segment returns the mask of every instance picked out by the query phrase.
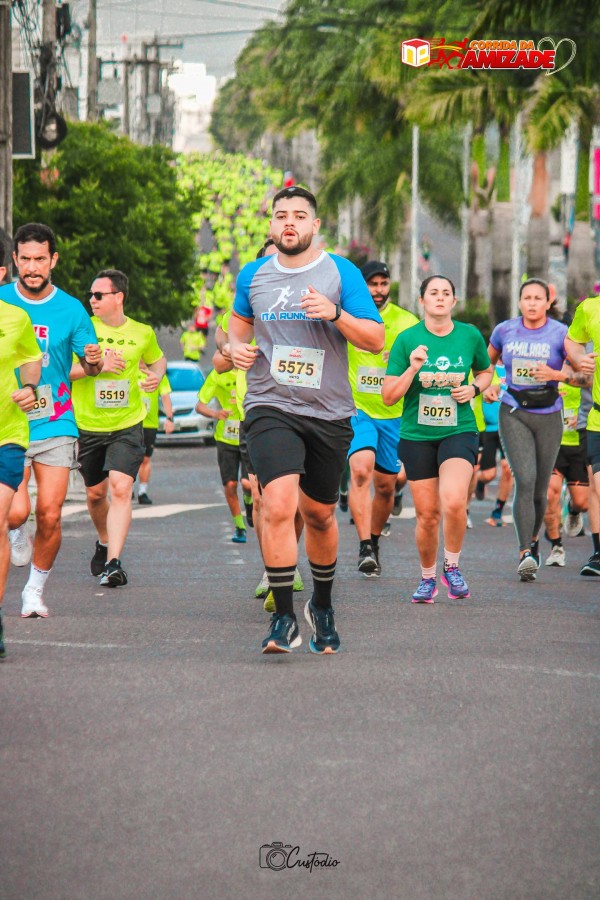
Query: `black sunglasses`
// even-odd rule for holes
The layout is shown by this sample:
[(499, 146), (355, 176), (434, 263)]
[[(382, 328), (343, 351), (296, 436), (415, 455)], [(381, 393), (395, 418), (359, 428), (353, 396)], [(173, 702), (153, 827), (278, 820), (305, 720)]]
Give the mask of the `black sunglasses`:
[(87, 295), (89, 301), (93, 298), (99, 301), (105, 296), (109, 295), (113, 295), (119, 292), (115, 291), (107, 292), (93, 291), (89, 291)]

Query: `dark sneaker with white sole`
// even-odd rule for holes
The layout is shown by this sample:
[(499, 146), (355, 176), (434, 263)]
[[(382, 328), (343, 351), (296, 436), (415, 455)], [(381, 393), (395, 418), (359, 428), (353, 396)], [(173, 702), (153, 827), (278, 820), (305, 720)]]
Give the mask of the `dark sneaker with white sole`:
[(287, 614), (281, 615), (274, 613), (271, 619), (270, 629), (269, 633), (262, 643), (262, 654), (270, 654), (289, 653), (294, 649), (300, 646), (302, 642), (296, 618)]
[(367, 577), (376, 576), (380, 573), (378, 571), (377, 573), (378, 563), (377, 557), (371, 542), (365, 542), (365, 545), (360, 548), (358, 560), (358, 571)]
[(95, 576), (101, 575), (106, 567), (107, 561), (107, 546), (101, 545), (99, 541), (96, 541), (95, 553), (90, 562), (90, 570), (92, 575)]
[(522, 582), (530, 582), (536, 580), (537, 572), (539, 567), (536, 558), (527, 550), (519, 562), (517, 572)]
[(99, 582), (101, 586), (106, 586), (112, 588), (125, 585), (128, 583), (127, 574), (122, 568), (120, 560), (116, 558), (112, 558), (106, 565)]
[(600, 576), (600, 553), (595, 553), (590, 558), (586, 564), (582, 568), (579, 575), (586, 576)]
[(333, 607), (323, 608), (314, 606), (312, 601), (308, 601), (305, 606), (304, 612), (306, 620), (312, 629), (313, 633), (309, 643), (310, 650), (317, 654), (333, 654), (339, 651), (340, 639), (335, 627)]

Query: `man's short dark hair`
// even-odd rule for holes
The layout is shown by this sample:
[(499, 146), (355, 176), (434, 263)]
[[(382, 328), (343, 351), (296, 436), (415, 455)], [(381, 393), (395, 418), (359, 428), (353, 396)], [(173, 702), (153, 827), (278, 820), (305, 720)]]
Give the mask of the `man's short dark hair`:
[(32, 241), (40, 243), (48, 242), (50, 254), (52, 257), (56, 251), (56, 239), (53, 231), (46, 225), (39, 223), (29, 223), (19, 227), (14, 236), (14, 251), (18, 256), (18, 245)]
[(127, 298), (128, 292), (128, 277), (122, 271), (115, 269), (106, 269), (97, 273), (94, 280), (102, 278), (107, 278), (110, 280), (115, 291), (123, 293), (125, 299)]
[(317, 215), (317, 202), (315, 197), (310, 191), (305, 188), (294, 185), (289, 187), (284, 188), (277, 192), (273, 198), (272, 205), (273, 211), (277, 202), (284, 199), (294, 199), (299, 197), (307, 200), (315, 216)]
[(256, 259), (263, 258), (266, 254), (266, 250), (275, 243), (271, 237), (267, 237), (263, 245), (260, 249), (257, 254)]

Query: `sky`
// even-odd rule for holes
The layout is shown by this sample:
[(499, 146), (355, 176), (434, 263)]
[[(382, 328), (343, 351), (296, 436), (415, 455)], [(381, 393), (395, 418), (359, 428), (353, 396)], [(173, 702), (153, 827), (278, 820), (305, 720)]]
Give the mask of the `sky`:
[[(206, 64), (207, 72), (219, 80), (233, 73), (235, 60), (240, 51), (253, 32), (268, 20), (276, 20), (278, 12), (284, 8), (286, 0), (97, 0), (98, 36), (98, 54), (104, 58), (122, 56), (124, 45), (129, 44), (132, 52), (139, 52), (142, 41), (148, 41), (158, 34), (159, 38), (183, 44), (183, 48), (161, 50), (161, 58)], [(85, 22), (89, 0), (74, 0), (71, 4), (72, 18), (80, 27)]]

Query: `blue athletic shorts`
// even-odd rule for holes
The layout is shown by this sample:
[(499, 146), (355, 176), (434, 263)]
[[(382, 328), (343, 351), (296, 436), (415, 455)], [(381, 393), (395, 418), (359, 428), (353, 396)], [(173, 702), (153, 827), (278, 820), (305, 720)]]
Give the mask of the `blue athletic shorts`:
[(0, 483), (4, 484), (16, 491), (18, 488), (23, 478), (24, 471), (25, 449), (19, 445), (13, 444), (0, 445)]
[(385, 474), (397, 474), (401, 468), (401, 463), (398, 454), (398, 446), (401, 417), (386, 419), (373, 419), (362, 410), (358, 410), (356, 415), (350, 419), (354, 435), (349, 449), (348, 456), (362, 450), (369, 449), (375, 453), (375, 469)]

